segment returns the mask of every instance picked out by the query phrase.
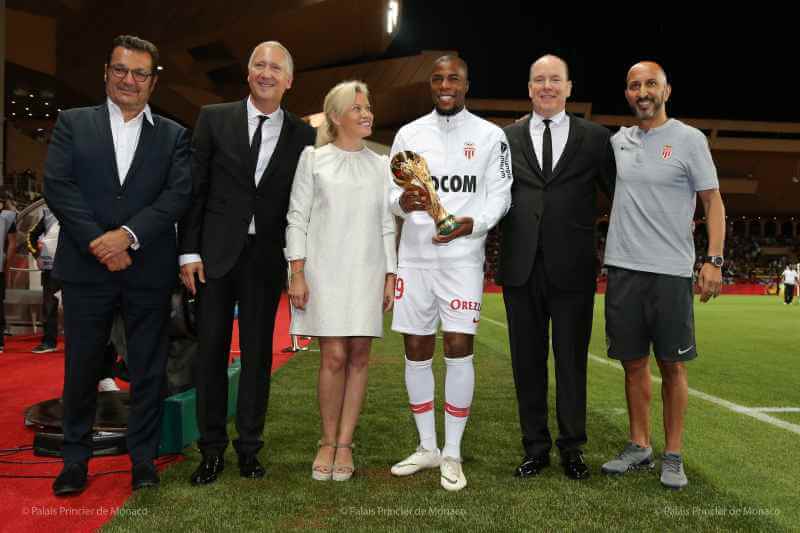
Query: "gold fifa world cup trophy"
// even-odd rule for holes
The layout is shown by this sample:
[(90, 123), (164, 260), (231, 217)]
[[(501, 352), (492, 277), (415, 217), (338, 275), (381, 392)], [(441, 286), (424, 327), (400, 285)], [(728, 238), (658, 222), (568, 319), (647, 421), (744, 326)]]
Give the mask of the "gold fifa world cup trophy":
[(417, 189), (421, 191), (429, 197), (430, 205), (427, 211), (436, 223), (437, 233), (442, 236), (448, 235), (458, 228), (459, 224), (455, 221), (455, 217), (447, 212), (441, 203), (435, 190), (427, 164), (423, 157), (412, 151), (403, 151), (396, 154), (391, 161), (391, 168), (394, 182), (406, 191)]

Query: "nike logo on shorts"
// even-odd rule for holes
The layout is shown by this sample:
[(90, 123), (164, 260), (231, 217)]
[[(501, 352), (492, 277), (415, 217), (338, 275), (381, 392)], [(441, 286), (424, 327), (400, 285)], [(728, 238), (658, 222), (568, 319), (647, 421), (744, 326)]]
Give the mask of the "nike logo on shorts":
[(690, 351), (694, 346), (695, 345), (692, 345), (687, 348), (683, 350), (679, 349), (678, 350), (678, 355), (683, 355)]

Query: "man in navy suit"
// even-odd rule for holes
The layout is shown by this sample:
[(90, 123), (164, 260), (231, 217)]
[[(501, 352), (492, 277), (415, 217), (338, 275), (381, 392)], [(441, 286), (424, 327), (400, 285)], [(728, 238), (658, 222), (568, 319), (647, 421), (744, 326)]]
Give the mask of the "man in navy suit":
[(45, 199), (61, 225), (53, 275), (62, 281), (66, 344), (63, 399), (64, 417), (63, 469), (52, 486), (57, 496), (80, 492), (86, 487), (88, 460), (92, 453), (89, 440), (95, 415), (97, 381), (116, 308), (120, 307), (125, 321), (131, 389), (127, 444), (132, 463), (132, 484), (134, 489), (156, 485), (160, 482), (153, 463), (158, 448), (167, 355), (167, 326), (170, 309), (170, 294), (177, 281), (177, 250), (175, 224), (189, 206), (191, 191), (189, 138), (184, 127), (152, 113), (147, 103), (158, 79), (158, 49), (151, 43), (130, 35), (115, 38), (105, 69), (106, 102), (98, 106), (61, 111), (53, 133), (45, 165), (44, 186)]

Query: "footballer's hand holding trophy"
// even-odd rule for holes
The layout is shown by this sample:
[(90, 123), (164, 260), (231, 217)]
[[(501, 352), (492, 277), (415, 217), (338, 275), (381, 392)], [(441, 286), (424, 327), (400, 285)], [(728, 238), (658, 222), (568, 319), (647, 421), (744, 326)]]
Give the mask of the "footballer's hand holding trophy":
[(396, 154), (391, 161), (391, 168), (394, 182), (406, 191), (418, 190), (429, 197), (430, 203), (427, 211), (436, 223), (437, 233), (441, 236), (449, 235), (459, 227), (453, 215), (447, 213), (436, 193), (426, 161), (422, 156), (412, 151), (403, 151)]

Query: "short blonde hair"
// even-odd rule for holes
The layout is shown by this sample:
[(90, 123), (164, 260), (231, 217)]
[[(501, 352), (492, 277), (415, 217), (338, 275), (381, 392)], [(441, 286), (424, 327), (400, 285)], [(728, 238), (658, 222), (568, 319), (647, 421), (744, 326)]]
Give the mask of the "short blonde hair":
[(255, 55), (260, 48), (265, 47), (274, 48), (280, 50), (284, 53), (286, 58), (285, 65), (288, 74), (291, 78), (293, 75), (293, 67), (294, 69), (293, 59), (288, 49), (278, 41), (267, 41), (259, 44), (252, 50), (248, 63), (248, 68), (251, 68), (253, 64)]
[(336, 139), (337, 135), (336, 125), (331, 117), (343, 114), (347, 108), (353, 104), (358, 93), (364, 94), (369, 99), (369, 91), (367, 85), (360, 81), (352, 80), (341, 82), (332, 88), (327, 94), (324, 100), (323, 109), (325, 117), (324, 121), (318, 128), (316, 146), (320, 146), (332, 142)]

